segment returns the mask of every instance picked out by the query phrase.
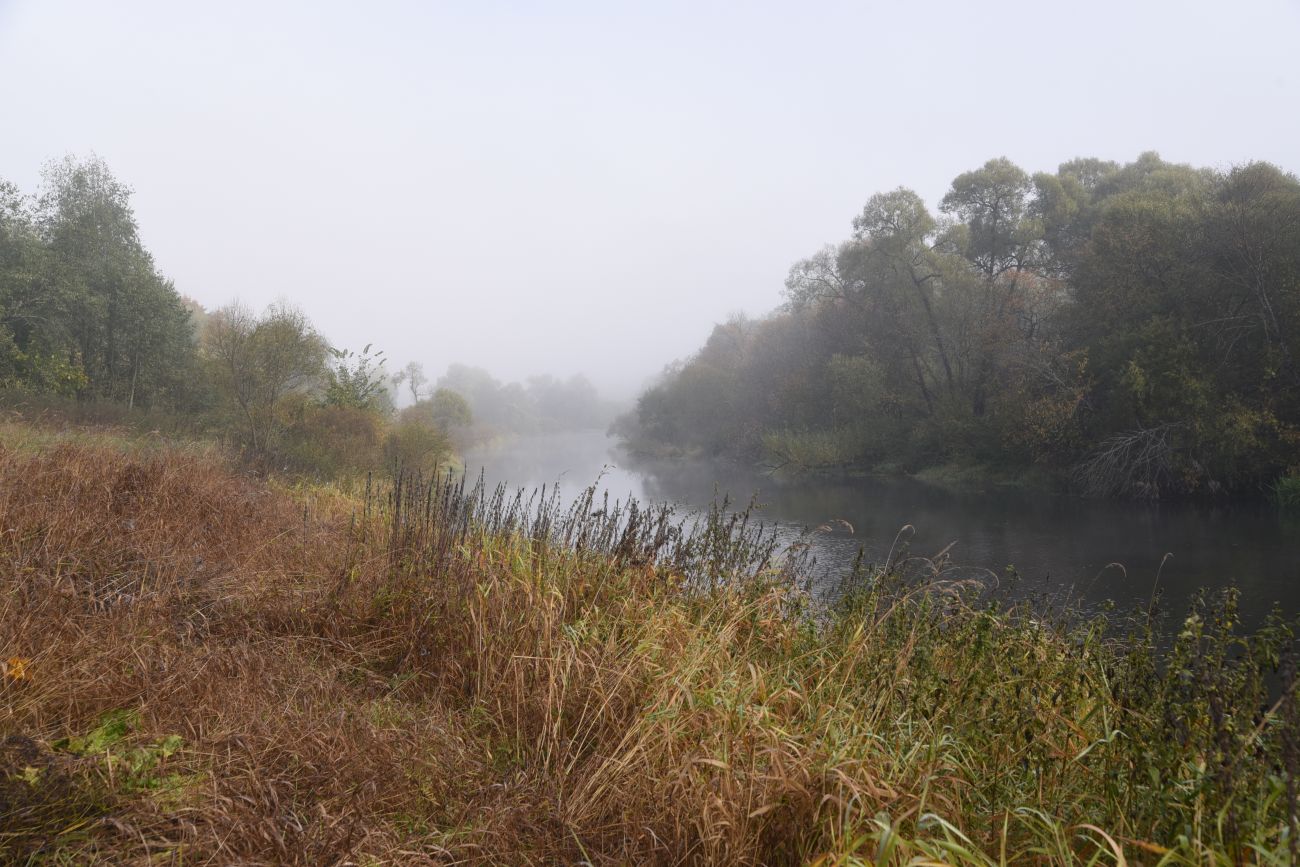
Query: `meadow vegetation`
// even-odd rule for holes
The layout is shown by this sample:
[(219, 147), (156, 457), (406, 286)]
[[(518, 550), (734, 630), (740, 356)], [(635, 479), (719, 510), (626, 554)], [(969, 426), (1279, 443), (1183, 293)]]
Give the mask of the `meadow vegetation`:
[(1150, 611), (1131, 621), (1050, 614), (951, 575), (944, 560), (895, 550), (888, 563), (856, 567), (833, 595), (808, 591), (806, 548), (783, 549), (745, 513), (720, 508), (692, 522), (668, 510), (486, 489), (445, 477), (408, 476), (355, 489), (248, 475), (215, 446), (5, 425), (0, 436), (0, 862), (24, 864), (555, 864), (1294, 864), (1300, 736), (1293, 626), (1276, 617), (1254, 635), (1240, 634), (1229, 592), (1176, 617), (1163, 643), (1153, 636)]

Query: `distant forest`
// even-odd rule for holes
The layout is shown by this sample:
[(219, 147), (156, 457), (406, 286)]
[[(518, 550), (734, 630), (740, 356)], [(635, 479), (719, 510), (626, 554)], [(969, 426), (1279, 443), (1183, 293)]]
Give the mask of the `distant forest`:
[(462, 364), (452, 364), (434, 385), (437, 390), (448, 390), (464, 397), (472, 410), (475, 430), (482, 437), (504, 434), (539, 434), (559, 431), (606, 428), (618, 413), (617, 405), (601, 397), (596, 388), (585, 376), (575, 375), (563, 380), (549, 375), (532, 376), (525, 383), (497, 381), (487, 370)]
[(418, 363), (391, 375), (383, 353), (368, 346), (359, 352), (333, 347), (299, 309), (282, 302), (259, 314), (235, 303), (210, 312), (184, 296), (159, 271), (141, 239), (127, 188), (101, 160), (66, 158), (47, 165), (39, 192), (30, 196), (0, 179), (0, 391), (4, 406), (22, 411), (62, 414), (75, 420), (119, 422), (221, 438), (237, 448), (250, 462), (330, 477), (392, 464), (429, 466), (448, 459), (455, 445), (473, 438), (605, 425), (614, 414), (584, 378), (535, 377), (524, 385), (499, 383), (482, 370), (454, 364), (431, 388)]
[(1270, 164), (1256, 163), (1224, 171), (1168, 163), (1150, 152), (1127, 165), (1081, 158), (1032, 176), (1004, 158), (957, 176), (934, 215), (916, 193), (905, 188), (873, 195), (852, 222), (852, 236), (791, 267), (784, 307), (760, 320), (741, 318), (719, 325), (696, 355), (669, 368), (617, 428), (641, 452), (690, 451), (788, 468), (918, 471), (939, 467), (979, 467), (1006, 477), (1034, 474), (1087, 495), (1153, 497), (1223, 492), (1260, 492), (1300, 473), (1300, 181)]

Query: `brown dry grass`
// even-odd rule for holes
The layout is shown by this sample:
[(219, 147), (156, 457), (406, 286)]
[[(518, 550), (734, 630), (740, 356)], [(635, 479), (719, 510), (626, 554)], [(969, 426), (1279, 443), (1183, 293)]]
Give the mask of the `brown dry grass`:
[(233, 474), (217, 458), (168, 452), (131, 458), (112, 446), (64, 445), (36, 454), (0, 450), (0, 520), (5, 588), (0, 608), (0, 642), (6, 654), (30, 657), (31, 680), (5, 684), (0, 730), (47, 742), (92, 729), (103, 713), (137, 707), (142, 717), (136, 737), (143, 741), (174, 733), (184, 738), (186, 749), (168, 761), (170, 774), (194, 774), (176, 805), (145, 796), (116, 800), (109, 823), (84, 843), (84, 856), (97, 851), (114, 863), (146, 862), (152, 854), (185, 850), (186, 863), (332, 863), (344, 852), (394, 853), (406, 840), (391, 825), (393, 816), (423, 814), (451, 788), (472, 784), (477, 764), (455, 723), (434, 702), (407, 703), (370, 664), (383, 650), (376, 635), (339, 635), (338, 610), (326, 600), (347, 554), (346, 513), (329, 500), (309, 505)]
[[(214, 453), (163, 448), (140, 451), (83, 438), (0, 447), (0, 521), (5, 588), (0, 608), (0, 653), (29, 658), (30, 681), (4, 681), (0, 732), (46, 745), (92, 730), (105, 715), (124, 708), (140, 711), (127, 742), (146, 745), (179, 734), (185, 747), (163, 763), (164, 793), (117, 785), (102, 768), (79, 783), (101, 813), (71, 813), (65, 827), (9, 828), (9, 854), (57, 851), (89, 861), (280, 864), (606, 861), (642, 860), (719, 862), (741, 859), (757, 844), (774, 853), (788, 847), (766, 819), (765, 841), (754, 837), (749, 812), (789, 795), (786, 813), (816, 814), (815, 784), (783, 773), (781, 762), (800, 763), (781, 743), (747, 744), (755, 777), (745, 793), (734, 792), (736, 776), (712, 773), (737, 733), (711, 728), (712, 713), (699, 713), (687, 755), (657, 748), (656, 729), (675, 724), (643, 718), (642, 707), (661, 700), (670, 712), (692, 696), (653, 679), (648, 661), (667, 668), (701, 636), (678, 610), (657, 610), (654, 571), (587, 562), (562, 586), (520, 579), (520, 549), (504, 541), (457, 552), (452, 568), (432, 577), (396, 567), (379, 516), (357, 517), (358, 502), (327, 491), (289, 492), (241, 476)], [(773, 604), (769, 598), (730, 610), (718, 628), (733, 632)], [(642, 633), (634, 644), (609, 626), (622, 621)], [(611, 605), (608, 617), (583, 618), (582, 609)], [(590, 621), (590, 643), (571, 640)]]

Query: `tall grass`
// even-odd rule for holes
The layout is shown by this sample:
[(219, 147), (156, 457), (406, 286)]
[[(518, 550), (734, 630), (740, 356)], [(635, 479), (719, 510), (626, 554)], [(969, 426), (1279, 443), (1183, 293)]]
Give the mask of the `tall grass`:
[(0, 859), (18, 863), (609, 863), (717, 864), (1292, 863), (1299, 749), (1293, 627), (1279, 616), (1252, 636), (1240, 634), (1231, 592), (1200, 600), (1164, 643), (1145, 621), (1122, 633), (1105, 621), (1046, 615), (954, 578), (945, 561), (900, 558), (886, 569), (859, 568), (825, 601), (806, 591), (806, 547), (785, 548), (745, 513), (720, 508), (699, 519), (589, 495), (566, 507), (551, 490), (527, 494), (439, 476), (374, 482), (353, 496), (325, 488), (278, 489), (237, 476), (212, 454), (159, 450), (140, 453), (85, 441), (0, 451), (0, 657), (24, 662), (0, 687)]

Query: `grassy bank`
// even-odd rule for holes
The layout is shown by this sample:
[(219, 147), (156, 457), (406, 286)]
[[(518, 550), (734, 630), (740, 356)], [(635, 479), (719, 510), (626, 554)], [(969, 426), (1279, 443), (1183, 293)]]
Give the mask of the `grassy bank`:
[(1102, 623), (1044, 619), (944, 579), (943, 563), (909, 561), (851, 577), (843, 603), (825, 610), (798, 589), (797, 568), (740, 518), (717, 514), (696, 529), (679, 529), (669, 513), (576, 507), (417, 481), (351, 495), (329, 487), (284, 487), (243, 478), (210, 449), (132, 447), (96, 437), (21, 436), (9, 429), (0, 448), (0, 654), (6, 661), (0, 698), (0, 862), (150, 864), (626, 863), (709, 864), (1288, 863), (1300, 757), (1291, 630), (1278, 623), (1247, 639), (1235, 634), (1230, 597), (1194, 611), (1170, 650), (1157, 652), (1145, 637), (1111, 637)]

